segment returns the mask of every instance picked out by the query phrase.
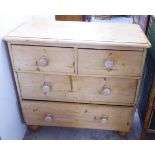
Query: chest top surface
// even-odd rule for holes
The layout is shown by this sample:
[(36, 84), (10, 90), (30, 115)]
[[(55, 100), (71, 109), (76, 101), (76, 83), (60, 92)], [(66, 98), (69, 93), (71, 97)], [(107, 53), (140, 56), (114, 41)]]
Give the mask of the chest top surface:
[(53, 21), (45, 20), (39, 20), (35, 21), (30, 21), (23, 24), (13, 31), (6, 36), (5, 40), (12, 41), (23, 40), (34, 41), (38, 41), (42, 40), (44, 42), (52, 42), (56, 41), (70, 43), (78, 43), (89, 44), (93, 43), (105, 45), (124, 46), (135, 47), (139, 47), (146, 48), (150, 47), (150, 43), (145, 35), (142, 31), (139, 25), (135, 24), (125, 24), (119, 23), (115, 24), (109, 23), (85, 22)]

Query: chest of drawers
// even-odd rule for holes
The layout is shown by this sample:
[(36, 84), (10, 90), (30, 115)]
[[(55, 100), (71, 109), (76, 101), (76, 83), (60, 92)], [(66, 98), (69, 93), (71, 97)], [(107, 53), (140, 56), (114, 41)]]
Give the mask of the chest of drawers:
[(31, 21), (22, 25), (14, 31), (9, 34), (5, 39), (8, 45), (14, 75), (24, 119), (27, 125), (52, 126), (74, 127), (83, 128), (90, 128), (112, 130), (127, 132), (132, 129), (133, 119), (137, 99), (146, 53), (146, 49), (151, 46), (149, 42), (138, 25), (134, 24), (108, 24), (98, 23), (76, 22), (63, 22), (59, 21), (55, 22), (45, 21)]

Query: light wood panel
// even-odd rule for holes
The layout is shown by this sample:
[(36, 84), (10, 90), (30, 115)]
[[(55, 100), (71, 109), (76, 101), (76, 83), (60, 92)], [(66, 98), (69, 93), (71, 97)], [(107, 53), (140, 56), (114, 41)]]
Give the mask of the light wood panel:
[[(17, 89), (19, 100), (21, 103), (22, 99), (20, 88), (18, 77), (18, 74), (17, 73), (13, 71), (14, 78), (15, 82), (15, 85)], [(13, 61), (13, 57), (12, 52), (11, 43), (9, 42), (7, 42), (8, 47), (10, 56), (11, 64), (12, 69), (14, 66), (12, 65), (14, 65)]]
[[(141, 71), (141, 67), (143, 56), (143, 52), (131, 51), (122, 51), (104, 50), (99, 50), (83, 49), (79, 49), (78, 52), (78, 73), (81, 74), (86, 74), (105, 75), (111, 75), (130, 76), (140, 76)], [(111, 61), (112, 62), (112, 66), (111, 69), (107, 69), (106, 67), (106, 63), (107, 61)]]
[[(66, 48), (52, 47), (34, 46), (27, 46), (13, 45), (12, 48), (13, 55), (14, 65), (16, 71), (22, 71), (47, 72), (51, 72), (70, 73), (74, 73), (74, 49), (72, 48)], [(46, 59), (47, 63), (47, 65), (46, 66), (42, 66), (38, 64), (38, 60), (39, 61), (42, 59)]]
[(133, 108), (131, 107), (109, 106), (104, 106), (96, 105), (68, 103), (50, 102), (22, 101), (21, 103), (23, 111), (25, 122), (29, 125), (35, 125), (54, 126), (75, 127), (82, 128), (86, 128), (105, 129), (116, 130), (125, 131), (129, 131), (130, 129), (131, 123), (131, 118), (133, 114)]
[(37, 21), (28, 22), (19, 27), (18, 29), (10, 33), (5, 39), (8, 40), (12, 40), (12, 41), (20, 38), (23, 39), (31, 41), (36, 41), (42, 39), (43, 42), (53, 42), (57, 43), (59, 42), (60, 44), (64, 42), (67, 44), (68, 43), (91, 44), (96, 44), (114, 46), (118, 46), (139, 47), (150, 47), (150, 43), (146, 37), (142, 32), (141, 28), (136, 24), (107, 23), (87, 22), (73, 22), (57, 21), (53, 22), (48, 20), (35, 20)]
[(41, 46), (51, 46), (60, 47), (58, 46), (65, 47), (69, 47), (84, 48), (101, 49), (108, 49), (112, 50), (112, 49), (116, 50), (139, 51), (143, 51), (143, 47), (135, 46), (129, 47), (124, 45), (123, 47), (121, 44), (122, 43), (117, 43), (116, 47), (114, 44), (113, 46), (109, 45), (109, 43), (105, 44), (107, 43), (98, 42), (98, 43), (86, 41), (84, 43), (80, 41), (77, 42), (69, 40), (57, 41), (59, 40), (50, 39), (46, 40), (41, 38), (41, 39), (29, 38), (23, 39), (25, 38), (9, 37), (5, 37), (5, 40), (8, 40), (11, 44), (16, 45), (24, 45)]
[[(24, 73), (19, 73), (18, 76), (19, 79), (22, 96), (25, 99), (46, 100), (64, 101), (89, 103), (110, 104), (114, 103), (120, 105), (133, 105), (135, 97), (136, 90), (137, 84), (137, 80), (133, 79), (129, 79), (109, 78), (100, 78), (90, 77), (68, 76), (45, 75), (38, 74), (40, 75)], [(43, 91), (43, 87), (46, 83), (50, 83), (52, 87), (50, 91), (45, 94)], [(105, 93), (109, 93), (110, 90), (110, 95)]]

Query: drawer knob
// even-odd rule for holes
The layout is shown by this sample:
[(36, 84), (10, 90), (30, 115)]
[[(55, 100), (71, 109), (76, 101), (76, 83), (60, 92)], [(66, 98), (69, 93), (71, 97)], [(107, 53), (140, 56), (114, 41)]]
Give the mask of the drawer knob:
[(111, 93), (111, 89), (109, 87), (105, 86), (103, 89), (103, 95), (105, 96), (109, 96)]
[(43, 56), (37, 61), (37, 65), (40, 66), (44, 67), (48, 65), (48, 58), (44, 56)]
[(42, 90), (44, 94), (46, 94), (52, 90), (52, 84), (50, 83), (44, 83), (43, 87), (42, 85)]
[(107, 70), (111, 70), (113, 66), (113, 61), (111, 60), (106, 60), (104, 63), (104, 65)]
[(107, 116), (103, 116), (103, 118), (102, 116), (100, 120), (101, 124), (106, 124), (108, 121), (108, 117)]
[(46, 122), (50, 122), (54, 120), (52, 119), (54, 119), (52, 114), (47, 114), (44, 119)]

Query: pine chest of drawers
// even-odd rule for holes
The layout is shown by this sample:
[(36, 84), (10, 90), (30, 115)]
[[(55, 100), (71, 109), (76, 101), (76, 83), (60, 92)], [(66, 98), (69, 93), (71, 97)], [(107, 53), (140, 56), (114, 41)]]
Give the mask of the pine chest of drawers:
[(27, 125), (75, 127), (82, 128), (90, 128), (112, 130), (127, 132), (132, 129), (133, 119), (141, 78), (147, 49), (151, 45), (137, 24), (108, 24), (98, 23), (76, 22), (63, 22), (59, 21), (55, 22), (45, 21), (31, 21), (22, 25), (14, 31), (9, 34), (5, 39), (7, 41), (16, 84), (20, 101), (20, 103), (24, 119)]

